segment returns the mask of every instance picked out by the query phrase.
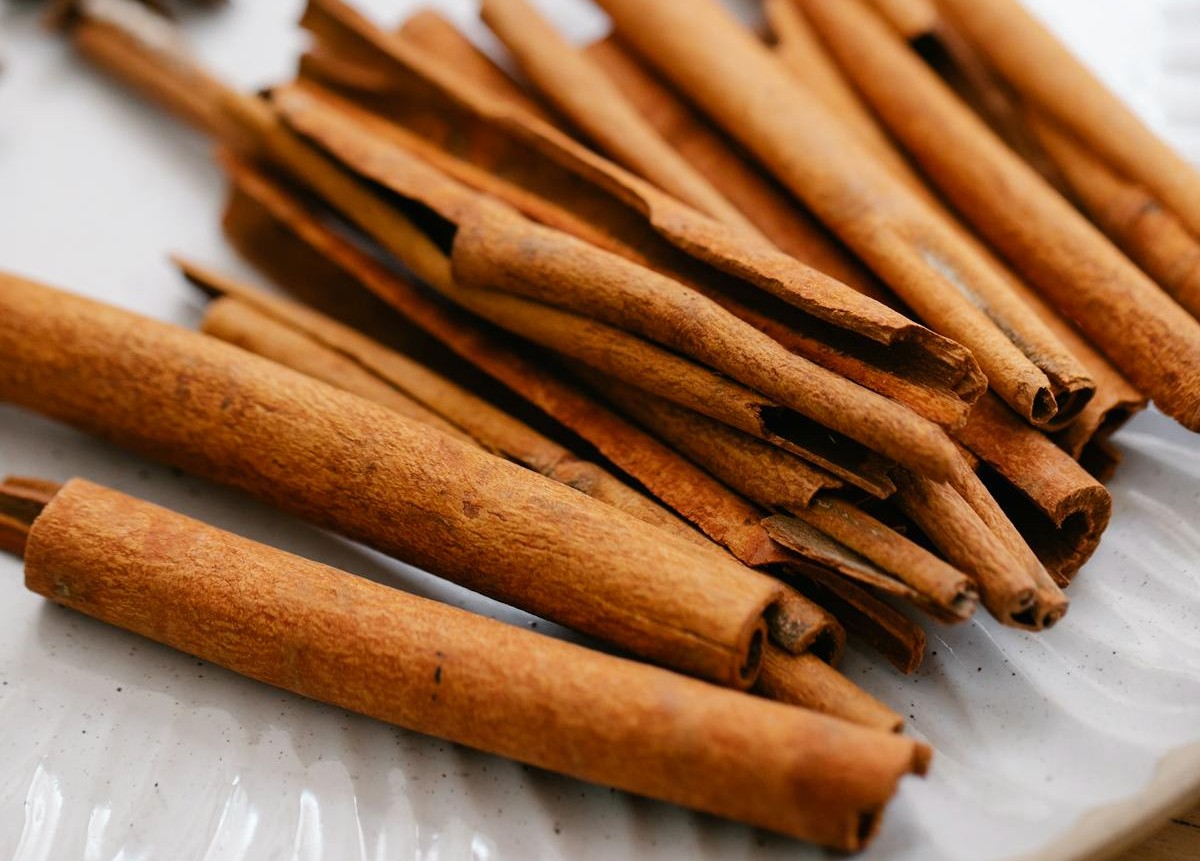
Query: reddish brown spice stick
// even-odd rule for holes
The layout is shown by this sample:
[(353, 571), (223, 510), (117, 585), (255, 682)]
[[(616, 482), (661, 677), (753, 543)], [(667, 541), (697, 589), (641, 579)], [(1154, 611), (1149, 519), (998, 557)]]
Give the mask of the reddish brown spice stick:
[(482, 84), (547, 123), (554, 124), (555, 118), (485, 54), (477, 48), (449, 21), (432, 8), (420, 9), (407, 18), (397, 32), (401, 38), (446, 61), (467, 77)]
[(781, 595), (778, 583), (737, 564), (723, 554), (693, 546), (559, 484), (395, 415), (389, 410), (212, 339), (6, 275), (0, 286), (0, 399), (31, 408), (202, 475), (247, 490), (266, 501), (504, 601), (619, 644), (633, 652), (727, 684), (752, 683), (765, 633), (764, 612)]
[(903, 726), (903, 718), (887, 706), (863, 691), (845, 677), (813, 655), (791, 655), (781, 650), (769, 647), (764, 658), (763, 669), (754, 691), (772, 699), (831, 715), (884, 732), (899, 732)]
[(648, 124), (618, 89), (584, 53), (572, 45), (523, 0), (484, 0), (479, 14), (510, 51), (534, 85), (603, 152), (682, 201), (735, 228), (759, 235), (752, 223), (681, 156)]
[(996, 69), (1026, 99), (1072, 130), (1090, 149), (1117, 168), (1122, 175), (1141, 183), (1172, 210), (1194, 235), (1200, 235), (1200, 174), (1155, 134), (1072, 55), (1050, 32), (1013, 0), (937, 0), (942, 10)]
[[(601, 0), (622, 37), (734, 134), (895, 290), (932, 328), (970, 348), (994, 387), (1023, 416), (1037, 425), (1051, 421), (1075, 394), (1051, 363), (1039, 364), (1045, 358), (1026, 346), (1055, 340), (1013, 294), (1005, 279), (932, 209), (891, 174), (810, 95), (797, 85), (783, 67), (717, 3), (704, 0), (682, 5), (663, 0)], [(1054, 355), (1066, 354), (1059, 344)]]
[(1195, 317), (1200, 318), (1200, 239), (1188, 231), (1181, 221), (1144, 187), (1121, 176), (1055, 122), (1035, 112), (1029, 114), (1030, 125), (1064, 177), (1072, 194), (1093, 221), (1183, 307)]
[[(1021, 159), (1001, 142), (918, 58), (857, 0), (835, 3), (801, 0), (807, 13), (875, 109), (928, 174), (982, 234), (1090, 337), (1137, 387), (1154, 399), (1161, 409), (1192, 430), (1200, 428), (1200, 322), (1187, 314)], [(1005, 205), (996, 206), (995, 190), (1003, 188)]]
[(690, 541), (707, 545), (707, 540), (682, 521), (595, 464), (578, 459), (571, 452), (501, 410), (412, 359), (394, 351), (305, 307), (251, 288), (184, 261), (180, 265), (187, 277), (220, 297), (208, 309), (201, 329), (206, 333), (378, 403), (482, 447)]
[(475, 616), (253, 542), (78, 479), (66, 485), (33, 523), (26, 549), (26, 586), (50, 600), (269, 684), (425, 733), (581, 778), (681, 804), (843, 849), (858, 849), (870, 838), (902, 775), (925, 771), (931, 752), (921, 743), (723, 689)]
[[(452, 308), (442, 306), (380, 264), (340, 234), (322, 223), (312, 210), (281, 184), (237, 161), (227, 161), (237, 190), (226, 216), (226, 228), (235, 244), (248, 256), (276, 272), (279, 266), (254, 256), (261, 246), (248, 244), (257, 231), (248, 231), (246, 223), (264, 217), (294, 240), (279, 250), (279, 256), (292, 260), (329, 261), (457, 353), (596, 446), (602, 454), (717, 543), (751, 567), (786, 566), (789, 575), (811, 595), (831, 602), (852, 627), (901, 671), (909, 674), (919, 666), (925, 649), (925, 634), (917, 624), (860, 588), (823, 569), (800, 564), (770, 538), (762, 524), (762, 512), (679, 455), (526, 358)], [(834, 629), (810, 608), (792, 608), (786, 592), (777, 612), (768, 615), (773, 640), (794, 652), (813, 649)]]
[(743, 212), (763, 234), (786, 253), (882, 302), (879, 281), (789, 194), (770, 177), (737, 152), (729, 140), (703, 118), (672, 89), (648, 69), (612, 35), (589, 46), (585, 54), (596, 63), (663, 138), (708, 179), (729, 200)]

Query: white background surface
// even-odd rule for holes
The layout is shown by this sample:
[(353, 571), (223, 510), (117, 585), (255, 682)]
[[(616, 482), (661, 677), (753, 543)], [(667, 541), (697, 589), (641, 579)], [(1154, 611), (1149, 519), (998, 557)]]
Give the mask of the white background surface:
[[(797, 843), (481, 755), (278, 692), (47, 604), (21, 588), (19, 563), (0, 561), (0, 857), (29, 859), (256, 858), (800, 858), (820, 854)], [(1071, 589), (1072, 613), (1056, 630), (1037, 638), (982, 622), (932, 633), (929, 659), (917, 676), (906, 680), (857, 652), (849, 655), (847, 671), (902, 712), (939, 750), (930, 779), (905, 782), (870, 859), (1008, 858), (1046, 844), (1089, 809), (1133, 795), (1149, 780), (1160, 755), (1200, 737), (1200, 442), (1156, 415), (1146, 415), (1119, 437), (1129, 459), (1116, 480), (1114, 524), (1100, 552)], [(35, 4), (7, 2), (0, 15), (0, 267), (162, 318), (195, 326), (200, 304), (166, 262), (171, 250), (251, 276), (220, 238), (222, 183), (203, 141), (85, 67), (36, 26)], [(526, 625), (534, 621), (276, 514), (237, 494), (149, 464), (55, 424), (0, 405), (0, 470), (60, 479), (83, 475), (300, 554)], [(1194, 161), (1200, 157), (1200, 1), (1040, 0), (1033, 5)], [(237, 83), (254, 88), (289, 74), (304, 39), (293, 26), (300, 5), (292, 0), (235, 0), (229, 10), (186, 18), (187, 34), (205, 60)], [(599, 35), (604, 19), (580, 2), (541, 3), (574, 36)], [(416, 3), (376, 1), (362, 4), (388, 23)], [(471, 23), (471, 2), (438, 3), (463, 23)]]

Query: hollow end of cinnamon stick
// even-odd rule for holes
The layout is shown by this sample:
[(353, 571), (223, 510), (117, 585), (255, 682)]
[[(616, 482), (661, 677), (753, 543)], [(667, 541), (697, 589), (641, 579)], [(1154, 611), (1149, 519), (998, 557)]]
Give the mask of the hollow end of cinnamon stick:
[(0, 550), (23, 558), (29, 529), (60, 488), (59, 484), (40, 479), (14, 476), (9, 476), (0, 483)]

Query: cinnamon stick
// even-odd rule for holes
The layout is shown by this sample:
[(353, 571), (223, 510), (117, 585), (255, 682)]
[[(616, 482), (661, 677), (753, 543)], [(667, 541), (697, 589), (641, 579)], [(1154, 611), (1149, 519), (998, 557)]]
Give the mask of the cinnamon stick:
[(978, 404), (974, 415), (959, 435), (965, 444), (1011, 488), (993, 487), (1008, 515), (1017, 525), (1021, 534), (1058, 584), (1064, 587), (1096, 549), (1111, 514), (1112, 500), (1107, 490), (1049, 438), (1028, 428), (995, 398), (985, 398)]
[(390, 411), (212, 339), (5, 275), (0, 292), (0, 398), (94, 431), (134, 449), (248, 491), (273, 504), (497, 598), (619, 644), (633, 652), (729, 684), (751, 684), (767, 627), (762, 614), (780, 596), (779, 584), (714, 552), (690, 545), (563, 486), (400, 417)]
[(985, 607), (1000, 623), (1039, 631), (1047, 618), (1058, 618), (1038, 605), (1038, 583), (1022, 561), (1013, 557), (1002, 540), (992, 531), (966, 501), (949, 484), (940, 484), (909, 473), (897, 474), (898, 489), (896, 500), (902, 510), (912, 518), (949, 561), (973, 577)]
[(489, 57), (481, 51), (448, 20), (432, 8), (424, 8), (407, 17), (397, 32), (400, 38), (450, 63), (463, 75), (488, 87), (490, 91), (501, 94), (504, 98), (551, 125), (557, 121), (545, 107), (519, 85)]
[(743, 496), (768, 510), (791, 512), (823, 534), (814, 536), (804, 525), (776, 517), (766, 521), (767, 530), (776, 540), (814, 564), (823, 564), (849, 578), (914, 603), (945, 621), (960, 622), (972, 616), (978, 599), (973, 587), (963, 574), (843, 500), (827, 496), (838, 484), (791, 455), (666, 401), (592, 374), (584, 377), (629, 416)]
[(567, 449), (420, 364), (304, 308), (235, 283), (186, 262), (182, 266), (189, 278), (222, 296), (209, 307), (201, 327), (205, 333), (380, 404), (524, 466), (692, 542), (708, 546), (708, 542), (693, 529), (597, 465), (576, 458)]
[(535, 87), (596, 145), (599, 150), (682, 201), (735, 228), (760, 235), (751, 222), (682, 157), (648, 124), (618, 89), (584, 53), (573, 46), (523, 0), (484, 0), (479, 11), (482, 19), (508, 49)]
[(1173, 212), (1193, 235), (1200, 235), (1200, 174), (1156, 135), (1049, 32), (1013, 0), (937, 0), (942, 12), (961, 30), (978, 52), (1028, 101), (1071, 130), (1088, 148), (1130, 179), (1144, 186)]
[[(228, 161), (237, 192), (232, 202), (257, 206), (297, 240), (284, 251), (289, 260), (317, 251), (320, 259), (334, 262), (406, 317), (421, 326), (474, 365), (512, 389), (597, 447), (604, 456), (638, 481), (654, 495), (750, 567), (778, 567), (810, 597), (818, 596), (837, 608), (837, 615), (904, 673), (913, 673), (923, 657), (926, 636), (918, 625), (863, 590), (822, 569), (801, 563), (772, 540), (762, 525), (762, 512), (676, 453), (521, 355), (516, 353), (452, 308), (442, 307), (327, 226), (301, 200), (276, 181), (243, 163)], [(816, 640), (827, 639), (831, 628), (807, 607), (788, 613), (768, 613), (772, 639), (793, 651), (814, 650)], [(235, 234), (234, 240), (244, 252), (253, 251)], [(243, 220), (226, 218), (227, 229)], [(779, 606), (789, 607), (786, 592)]]
[(1065, 178), (1073, 195), (1092, 220), (1151, 277), (1194, 317), (1200, 318), (1200, 239), (1188, 231), (1181, 221), (1145, 188), (1120, 176), (1071, 135), (1045, 116), (1032, 112), (1029, 117), (1031, 126)]
[(684, 7), (662, 1), (601, 0), (623, 37), (674, 81), (755, 154), (885, 280), (934, 329), (970, 347), (993, 387), (1028, 420), (1038, 424), (1053, 420), (1062, 407), (1080, 408), (1078, 371), (1059, 344), (1049, 356), (1022, 348), (1031, 344), (1055, 344), (1055, 340), (1013, 294), (1003, 277), (855, 141), (815, 99), (795, 85), (784, 69), (715, 2), (697, 2)]
[(778, 649), (768, 648), (755, 691), (775, 700), (839, 718), (884, 732), (899, 732), (904, 725), (901, 716), (851, 682), (847, 678), (812, 655), (792, 655)]
[[(432, 90), (441, 96), (435, 106), (426, 99), (406, 99), (383, 107), (389, 120), (425, 134), (431, 125), (443, 130), (436, 137), (437, 145), (455, 150), (455, 158), (486, 161), (490, 169), (536, 190), (540, 198), (553, 200), (554, 226), (687, 284), (808, 358), (828, 366), (868, 387), (903, 380), (946, 399), (970, 403), (980, 392), (978, 371), (961, 347), (916, 326), (767, 245), (755, 242), (697, 214), (648, 184), (486, 91), (433, 57), (390, 38), (337, 0), (316, 0), (309, 5), (303, 22), (325, 43), (341, 45), (359, 60), (367, 56), (427, 97)], [(520, 209), (530, 203), (527, 193), (508, 200)], [(525, 213), (544, 222), (548, 210), (543, 206)], [(580, 230), (581, 221), (601, 224), (604, 231)], [(405, 135), (392, 135), (393, 144), (407, 146)], [(766, 295), (744, 297), (750, 285)], [(496, 151), (498, 134), (504, 138), (502, 158)], [(870, 368), (887, 368), (891, 373), (871, 373)], [(438, 167), (450, 171), (445, 155)], [(782, 327), (775, 321), (782, 316), (790, 322)], [(911, 402), (889, 390), (887, 396)], [(555, 175), (556, 168), (567, 170), (567, 176)], [(461, 181), (472, 182), (466, 175), (455, 174)], [(467, 126), (457, 126), (468, 113)], [(448, 135), (447, 122), (457, 127)]]
[[(1192, 383), (1200, 374), (1200, 324), (1168, 297), (1032, 169), (1013, 153), (857, 1), (834, 4), (802, 0), (811, 20), (820, 23), (827, 40), (872, 105), (933, 180), (975, 226), (1102, 349), (1138, 389), (1152, 397), (1162, 410), (1190, 428), (1200, 430), (1200, 388)], [(994, 189), (1004, 187), (1006, 206), (995, 207)]]
[[(1077, 459), (1085, 459), (1097, 474), (1109, 473), (1115, 464), (1115, 453), (1104, 441), (1146, 402), (1144, 397), (1068, 322), (1039, 295), (991, 255), (987, 247), (977, 243), (972, 235), (963, 231), (963, 238), (970, 242), (1009, 278), (1010, 285), (1083, 367), (1095, 385), (1095, 393), (1079, 413), (1054, 435), (1061, 446)], [(778, 51), (781, 59), (798, 73), (806, 87), (823, 101), (895, 174), (941, 209), (940, 203), (932, 196), (860, 99), (801, 14), (795, 0), (777, 0), (764, 6), (780, 41)], [(944, 38), (945, 22), (941, 22), (937, 38)], [(1056, 421), (1045, 425), (1049, 430), (1063, 423)], [(975, 418), (975, 424), (987, 420), (985, 416)]]
[(860, 848), (877, 829), (880, 813), (903, 774), (924, 772), (931, 752), (919, 742), (707, 685), (663, 670), (612, 657), (428, 601), (256, 543), (104, 488), (75, 479), (63, 488), (32, 525), (26, 550), (26, 586), (43, 597), (271, 685), (396, 724), (549, 769), (847, 849)]
[(878, 280), (772, 178), (739, 154), (733, 144), (630, 52), (612, 35), (587, 46), (584, 53), (597, 64), (656, 131), (685, 159), (697, 169), (773, 243), (797, 259), (879, 301), (883, 301)]

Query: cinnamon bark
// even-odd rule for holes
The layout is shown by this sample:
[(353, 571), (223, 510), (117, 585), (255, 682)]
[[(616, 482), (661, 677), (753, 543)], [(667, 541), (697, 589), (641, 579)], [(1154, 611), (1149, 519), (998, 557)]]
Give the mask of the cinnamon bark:
[(978, 598), (965, 575), (845, 501), (827, 495), (837, 484), (793, 456), (668, 402), (592, 374), (584, 378), (626, 414), (740, 494), (768, 510), (790, 512), (823, 534), (815, 535), (808, 528), (786, 518), (772, 518), (766, 522), (768, 532), (780, 543), (814, 564), (822, 564), (872, 588), (908, 600), (944, 621), (960, 622), (973, 615)]
[(932, 327), (971, 348), (993, 387), (1027, 419), (1038, 424), (1053, 420), (1062, 407), (1082, 408), (1075, 395), (1075, 368), (1057, 364), (1066, 354), (1059, 344), (1049, 357), (1022, 348), (1055, 340), (1015, 297), (1005, 280), (937, 215), (859, 145), (816, 100), (797, 86), (770, 53), (715, 3), (699, 2), (684, 7), (662, 1), (602, 0), (620, 33), (763, 161)]
[(266, 501), (494, 597), (616, 643), (633, 652), (727, 684), (750, 685), (766, 629), (763, 613), (780, 595), (779, 584), (730, 560), (723, 554), (698, 548), (563, 486), (400, 417), (390, 411), (212, 339), (5, 275), (0, 294), (0, 398), (33, 409), (210, 478), (248, 491)]
[(648, 124), (618, 89), (584, 53), (571, 44), (523, 0), (483, 0), (479, 15), (508, 49), (533, 85), (604, 153), (617, 162), (686, 203), (732, 227), (760, 235), (751, 222), (682, 157)]
[[(839, 4), (802, 0), (811, 20), (820, 23), (823, 34), (874, 108), (931, 178), (982, 234), (1094, 341), (1138, 389), (1152, 397), (1162, 410), (1195, 431), (1200, 426), (1200, 323), (1166, 295), (1032, 169), (1000, 141), (945, 85), (856, 0)], [(1005, 189), (1005, 206), (995, 206), (996, 188)]]
[(649, 123), (677, 152), (697, 169), (769, 239), (786, 253), (879, 301), (884, 301), (877, 278), (772, 178), (737, 152), (732, 143), (620, 43), (613, 35), (587, 46), (584, 53), (598, 65)]
[(570, 451), (488, 403), (418, 363), (302, 307), (239, 285), (189, 264), (183, 266), (188, 277), (222, 297), (209, 306), (201, 331), (392, 409), (526, 467), (694, 543), (706, 546), (710, 543), (689, 526), (594, 463), (577, 459)]
[(274, 686), (402, 726), (570, 775), (674, 802), (844, 849), (859, 849), (877, 828), (880, 813), (903, 774), (924, 772), (931, 754), (924, 744), (690, 680), (667, 671), (598, 653), (410, 595), (253, 542), (78, 479), (68, 484), (33, 523), (26, 552), (26, 586), (45, 598)]
[(1002, 624), (1039, 631), (1049, 617), (1057, 622), (1057, 616), (1039, 606), (1038, 583), (1021, 560), (1013, 557), (1003, 540), (997, 536), (952, 486), (930, 481), (914, 474), (897, 474), (898, 489), (896, 500), (902, 510), (912, 518), (949, 561), (973, 577), (985, 607)]
[(1026, 427), (995, 398), (985, 398), (977, 406), (975, 414), (960, 434), (961, 441), (1010, 487), (992, 486), (1009, 516), (1058, 584), (1064, 587), (1094, 552), (1111, 515), (1112, 498), (1104, 487), (1049, 438)]
[(1144, 187), (1122, 177), (1056, 123), (1037, 113), (1031, 113), (1029, 119), (1031, 126), (1065, 178), (1072, 194), (1092, 220), (1148, 274), (1194, 317), (1200, 318), (1200, 239), (1188, 231), (1181, 221)]
[(405, 19), (397, 33), (403, 39), (427, 52), (443, 58), (465, 76), (479, 83), (548, 123), (555, 124), (557, 119), (539, 102), (523, 89), (489, 57), (481, 51), (449, 21), (433, 8), (419, 10)]
[(1200, 235), (1200, 174), (1156, 135), (1049, 32), (1013, 0), (937, 0), (942, 11), (969, 39), (974, 47), (1027, 100), (1073, 131), (1092, 151), (1130, 179), (1141, 184), (1173, 211), (1193, 235)]
[[(687, 284), (785, 344), (787, 348), (870, 387), (899, 380), (941, 398), (969, 405), (980, 393), (978, 370), (961, 347), (905, 320), (765, 244), (755, 242), (697, 214), (660, 191), (476, 85), (435, 58), (389, 38), (348, 7), (333, 0), (310, 2), (303, 22), (325, 43), (340, 45), (359, 61), (369, 58), (423, 97), (393, 101), (380, 108), (390, 120), (427, 135), (430, 125), (441, 130), (434, 136), (439, 146), (453, 149), (456, 158), (485, 161), (490, 169), (534, 189), (543, 202), (551, 199), (555, 226)], [(921, 410), (924, 406), (890, 390), (885, 393)], [(960, 416), (928, 415), (934, 420), (953, 425)], [(529, 204), (528, 193), (517, 199), (506, 198), (519, 209)], [(544, 221), (548, 209), (544, 206), (525, 214)], [(584, 222), (603, 226), (601, 230), (579, 231)], [(394, 135), (393, 143), (406, 147), (406, 135)], [(428, 101), (431, 90), (440, 96), (433, 104)], [(444, 156), (438, 167), (450, 170)], [(568, 174), (555, 178), (555, 167)]]
[[(837, 615), (904, 673), (914, 672), (923, 657), (926, 636), (918, 625), (860, 588), (827, 571), (800, 562), (772, 540), (762, 524), (763, 513), (690, 462), (624, 420), (510, 348), (453, 308), (442, 307), (321, 222), (305, 203), (273, 179), (241, 162), (226, 162), (238, 190), (234, 203), (252, 201), (295, 238), (296, 244), (284, 250), (288, 259), (316, 250), (322, 259), (332, 261), (410, 320), (442, 341), (451, 349), (592, 443), (604, 456), (746, 565), (780, 569), (810, 597), (818, 596), (837, 607)], [(835, 630), (813, 614), (811, 606), (767, 614), (773, 640), (794, 652), (813, 649)], [(778, 607), (789, 609), (786, 592)], [(251, 250), (235, 236), (235, 245)], [(226, 219), (227, 228), (242, 221)]]
[[(1110, 475), (1119, 454), (1105, 443), (1108, 437), (1144, 405), (1146, 400), (1064, 317), (964, 230), (963, 237), (1001, 269), (1022, 301), (1027, 304), (1082, 366), (1095, 387), (1095, 393), (1079, 413), (1054, 435), (1057, 442), (1073, 456), (1086, 461), (1091, 471), (1100, 476)], [(765, 7), (780, 41), (778, 51), (781, 59), (799, 75), (805, 86), (828, 107), (900, 178), (935, 205), (942, 208), (870, 113), (802, 15), (794, 0), (776, 0)], [(1047, 429), (1054, 429), (1061, 423), (1047, 422)], [(945, 23), (941, 24), (939, 38), (944, 37)], [(976, 416), (975, 423), (987, 420)], [(948, 219), (956, 218), (943, 210)]]
[(900, 732), (904, 726), (901, 716), (874, 697), (864, 691), (834, 669), (812, 655), (794, 655), (769, 647), (764, 658), (763, 669), (754, 690), (768, 698), (839, 718), (883, 732)]

